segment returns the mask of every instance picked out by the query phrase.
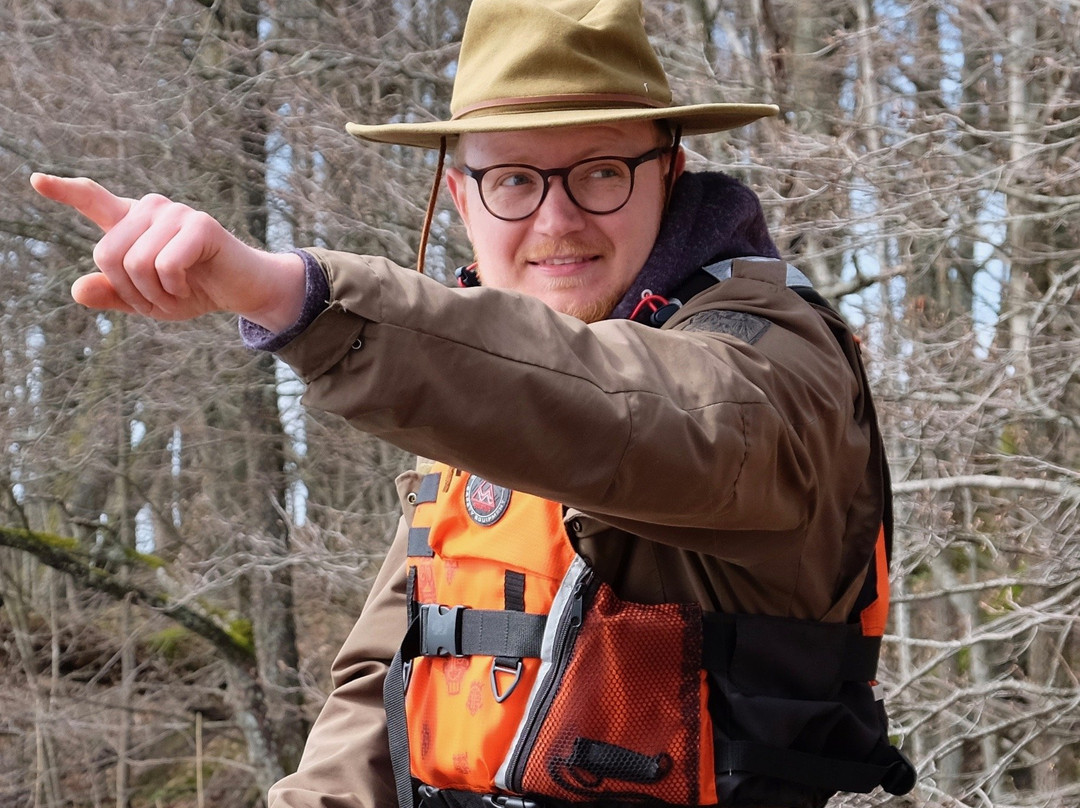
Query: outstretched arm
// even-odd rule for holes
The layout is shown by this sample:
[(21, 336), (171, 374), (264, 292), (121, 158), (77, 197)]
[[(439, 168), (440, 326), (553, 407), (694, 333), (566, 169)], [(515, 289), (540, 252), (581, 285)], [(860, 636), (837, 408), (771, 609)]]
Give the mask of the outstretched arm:
[(231, 311), (277, 333), (294, 323), (303, 305), (305, 282), (303, 260), (296, 254), (271, 254), (243, 243), (209, 215), (154, 193), (137, 200), (118, 196), (88, 178), (64, 178), (37, 173), (31, 176), (32, 187), (43, 196), (69, 206), (99, 226), (105, 232), (92, 253), (99, 271), (82, 277), (73, 284), (72, 295), (77, 302), (88, 307), (137, 313), (163, 320), (189, 319), (214, 311)]

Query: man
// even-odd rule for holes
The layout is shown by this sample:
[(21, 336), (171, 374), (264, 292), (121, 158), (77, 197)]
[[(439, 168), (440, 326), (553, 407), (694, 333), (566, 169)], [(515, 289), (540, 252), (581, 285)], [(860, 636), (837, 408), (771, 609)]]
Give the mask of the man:
[(306, 400), (429, 460), (399, 477), (403, 522), (362, 614), (334, 665), (335, 687), (308, 741), (302, 763), (271, 792), (272, 806), (552, 806), (573, 803), (820, 807), (835, 790), (911, 790), (915, 772), (889, 742), (873, 681), (887, 600), (888, 477), (869, 393), (852, 335), (797, 271), (780, 262), (753, 193), (725, 175), (685, 173), (679, 136), (732, 128), (776, 111), (771, 105), (675, 105), (642, 25), (640, 0), (474, 0), (463, 40), (449, 122), (349, 127), (365, 139), (434, 148), (455, 150), (446, 182), (477, 256), (453, 290), (380, 259), (315, 250), (272, 256), (243, 245), (207, 216), (159, 197), (123, 200), (91, 182), (34, 175), (40, 193), (75, 207), (106, 231), (93, 255), (101, 272), (77, 280), (72, 293), (84, 305), (177, 320), (220, 309), (239, 313), (248, 344), (278, 351), (308, 385)]

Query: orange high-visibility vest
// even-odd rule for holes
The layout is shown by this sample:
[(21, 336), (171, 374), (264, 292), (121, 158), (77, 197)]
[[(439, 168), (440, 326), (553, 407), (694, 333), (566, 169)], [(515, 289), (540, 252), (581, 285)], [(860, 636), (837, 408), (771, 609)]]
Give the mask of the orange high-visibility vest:
[[(560, 801), (649, 800), (684, 806), (726, 804), (754, 793), (810, 805), (837, 790), (908, 789), (910, 765), (886, 741), (884, 715), (872, 691), (880, 633), (868, 641), (862, 629), (883, 627), (884, 592), (849, 625), (770, 617), (703, 614), (698, 604), (637, 604), (620, 600), (575, 551), (565, 531), (561, 505), (497, 485), (438, 463), (420, 486), (408, 545), (410, 631), (387, 682), (387, 711), (401, 803), (410, 806), (416, 783), (425, 805), (479, 805), (450, 795), (485, 795), (485, 805), (502, 806), (511, 795)], [(760, 681), (746, 681), (745, 672), (763, 668)]]

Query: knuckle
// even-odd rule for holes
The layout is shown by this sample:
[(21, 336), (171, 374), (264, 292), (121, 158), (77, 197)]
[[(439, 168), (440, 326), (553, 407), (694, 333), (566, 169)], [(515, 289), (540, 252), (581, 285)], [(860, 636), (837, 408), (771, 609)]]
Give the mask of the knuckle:
[(122, 265), (124, 270), (128, 275), (133, 277), (137, 276), (141, 277), (148, 274), (148, 269), (152, 269), (152, 265), (148, 267), (148, 263), (137, 249), (130, 249), (123, 258)]
[(155, 221), (170, 215), (170, 209), (176, 204), (163, 195), (156, 193), (151, 193), (138, 198), (131, 211), (136, 213), (137, 217)]
[(159, 255), (154, 262), (154, 266), (157, 274), (167, 288), (178, 278), (184, 274), (185, 268), (178, 260), (171, 256), (167, 256)]
[(154, 260), (155, 256), (144, 247), (136, 244), (130, 247), (122, 258), (122, 270), (135, 281), (151, 277), (155, 273)]
[(211, 231), (216, 224), (216, 220), (209, 214), (203, 211), (193, 209), (189, 209), (185, 224), (193, 229), (193, 231), (201, 235), (206, 235)]
[(141, 197), (138, 204), (148, 207), (158, 207), (164, 204), (169, 204), (170, 200), (158, 193), (150, 193)]
[(108, 246), (104, 241), (99, 241), (95, 246), (93, 250), (92, 255), (95, 265), (100, 269), (107, 272), (115, 270), (119, 264), (115, 251)]

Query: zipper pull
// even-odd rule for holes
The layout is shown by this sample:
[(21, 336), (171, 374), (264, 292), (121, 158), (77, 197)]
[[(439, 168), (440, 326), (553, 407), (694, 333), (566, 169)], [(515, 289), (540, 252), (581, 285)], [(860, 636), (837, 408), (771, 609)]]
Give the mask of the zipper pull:
[(573, 629), (580, 627), (583, 621), (584, 606), (583, 605), (585, 582), (580, 580), (575, 586), (572, 595), (570, 625)]

